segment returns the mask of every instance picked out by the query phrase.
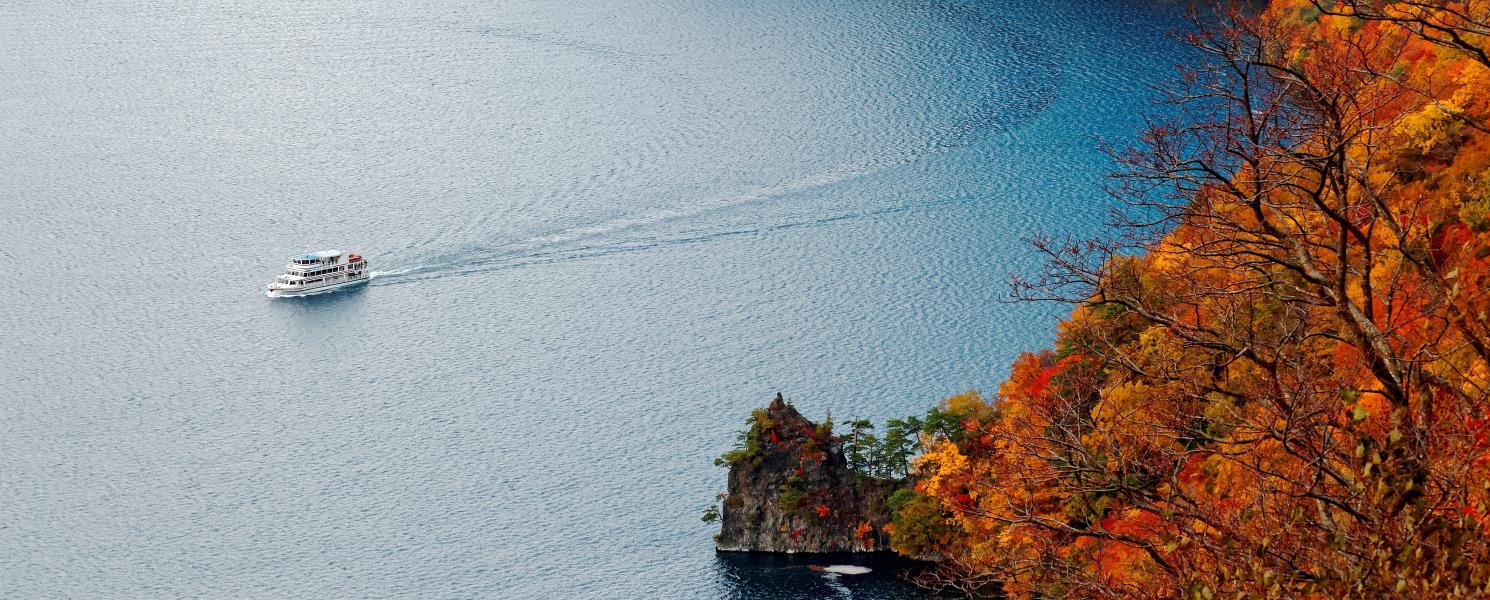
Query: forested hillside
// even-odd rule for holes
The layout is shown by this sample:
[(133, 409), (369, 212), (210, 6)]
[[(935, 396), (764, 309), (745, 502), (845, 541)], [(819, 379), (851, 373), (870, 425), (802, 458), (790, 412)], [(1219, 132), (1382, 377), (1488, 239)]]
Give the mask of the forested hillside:
[(1259, 16), (1255, 8), (1203, 13), (1200, 32), (1186, 38), (1203, 56), (1166, 91), (1173, 108), (1130, 148), (1113, 150), (1121, 165), (1111, 190), (1121, 208), (1112, 237), (1094, 240), (1038, 239), (1049, 268), (1015, 286), (1020, 298), (1072, 303), (1054, 348), (1020, 357), (995, 396), (960, 398), (941, 412), (961, 418), (961, 427), (927, 436), (925, 453), (916, 463), (916, 497), (904, 503), (891, 530), (898, 551), (941, 558), (922, 583), (953, 591), (1021, 597), (1478, 597), (1490, 590), (1490, 426), (1486, 423), (1490, 362), (1490, 2), (1278, 0)]

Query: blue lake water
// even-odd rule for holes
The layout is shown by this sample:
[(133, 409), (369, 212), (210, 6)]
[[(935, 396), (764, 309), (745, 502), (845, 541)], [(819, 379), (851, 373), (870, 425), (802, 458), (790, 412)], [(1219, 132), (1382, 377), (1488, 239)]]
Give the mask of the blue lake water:
[[(1180, 25), (1180, 5), (1153, 1), (656, 0), (359, 2), (347, 0), (228, 0), (206, 3), (12, 0), (0, 5), (0, 267), (7, 289), (0, 307), (0, 597), (914, 598), (886, 567), (859, 577), (808, 572), (805, 559), (716, 555), (700, 514), (725, 483), (711, 459), (728, 448), (749, 411), (781, 389), (808, 414), (883, 418), (921, 412), (952, 392), (993, 388), (1016, 353), (1049, 344), (1058, 307), (1004, 303), (1009, 277), (1037, 264), (1021, 238), (1038, 231), (1091, 233), (1101, 226), (1105, 161), (1094, 138), (1128, 139), (1181, 51), (1164, 34)], [(361, 251), (380, 274), (364, 289), (297, 300), (267, 300), (262, 291), (291, 254), (325, 247)]]

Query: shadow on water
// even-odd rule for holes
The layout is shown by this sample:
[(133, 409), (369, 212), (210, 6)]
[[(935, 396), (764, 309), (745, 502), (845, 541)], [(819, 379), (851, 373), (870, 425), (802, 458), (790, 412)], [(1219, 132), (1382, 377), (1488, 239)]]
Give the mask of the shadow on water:
[[(902, 575), (916, 565), (892, 554), (781, 554), (728, 552), (715, 554), (716, 574), (722, 597), (754, 600), (851, 598), (858, 599), (895, 599), (921, 597), (927, 595), (905, 580)], [(854, 565), (871, 568), (868, 574), (850, 575), (813, 571), (811, 565)]]
[(300, 330), (313, 330), (319, 327), (332, 327), (343, 321), (343, 316), (359, 314), (367, 299), (368, 285), (364, 284), (329, 292), (305, 296), (266, 299), (271, 303), (271, 310), (277, 315), (295, 321)]

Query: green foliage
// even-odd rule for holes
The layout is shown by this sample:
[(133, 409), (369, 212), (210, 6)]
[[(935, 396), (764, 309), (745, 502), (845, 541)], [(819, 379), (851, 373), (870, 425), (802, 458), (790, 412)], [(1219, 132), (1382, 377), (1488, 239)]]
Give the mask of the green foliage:
[(960, 415), (951, 412), (945, 411), (940, 407), (934, 407), (927, 412), (922, 422), (922, 431), (928, 435), (935, 437), (941, 437), (956, 442), (961, 441), (964, 433)]
[(887, 421), (884, 438), (875, 450), (875, 455), (873, 476), (882, 479), (904, 478), (910, 471), (910, 461), (920, 450), (920, 434), (923, 424), (921, 420), (915, 417), (908, 417), (904, 419), (891, 419)]
[(747, 423), (748, 429), (738, 434), (736, 446), (714, 461), (716, 466), (731, 466), (745, 464), (759, 464), (762, 459), (761, 451), (762, 435), (775, 425), (764, 409), (755, 409)]
[(863, 419), (850, 420), (850, 432), (843, 437), (842, 447), (850, 468), (861, 476), (878, 479), (896, 479), (906, 477), (909, 473), (911, 460), (920, 449), (919, 435), (922, 427), (922, 421), (914, 416), (906, 419), (891, 419), (887, 421), (884, 438), (880, 438), (869, 432), (874, 428), (873, 422)]
[(890, 497), (887, 502), (893, 512), (897, 512), (908, 502), (915, 499), (918, 495), (913, 488), (899, 488)]
[(909, 488), (901, 488), (892, 495), (888, 502), (892, 511), (893, 532), (891, 536), (891, 549), (908, 556), (925, 556), (945, 548), (957, 533), (957, 529), (950, 523), (951, 515), (944, 510), (940, 501), (936, 498), (920, 494)]
[(901, 419), (889, 419), (885, 424), (883, 438), (870, 432), (876, 427), (866, 418), (848, 421), (849, 431), (841, 437), (841, 445), (850, 468), (861, 476), (878, 479), (902, 479), (910, 476), (912, 460), (922, 451), (921, 435), (940, 436), (960, 441), (965, 434), (962, 422), (969, 415), (958, 409), (945, 409), (939, 407), (931, 409), (924, 417), (911, 416)]
[(1459, 218), (1474, 231), (1481, 232), (1490, 230), (1490, 177), (1474, 187), (1473, 192), (1466, 197), (1460, 197), (1461, 203), (1458, 212)]
[(806, 495), (801, 490), (790, 484), (785, 484), (780, 487), (780, 493), (777, 501), (779, 509), (786, 513), (794, 512), (799, 509), (805, 500)]
[[(1117, 302), (1092, 302), (1090, 306), (1092, 313), (1092, 317), (1097, 320), (1108, 321), (1114, 320), (1128, 313), (1129, 309), (1121, 303)], [(1058, 358), (1064, 358), (1064, 355), (1058, 355)]]
[(816, 434), (814, 437), (824, 440), (831, 440), (833, 427), (834, 424), (831, 409), (827, 413), (823, 422), (817, 426)]
[(720, 507), (720, 502), (723, 501), (726, 507), (738, 510), (741, 506), (740, 499), (731, 497), (728, 493), (722, 492), (716, 496), (713, 504), (705, 510), (700, 519), (706, 523), (712, 523), (722, 518), (722, 513)]
[(982, 400), (980, 395), (975, 392), (967, 392), (949, 398), (942, 405), (931, 408), (920, 421), (922, 433), (935, 438), (939, 437), (960, 444), (967, 438), (968, 432), (965, 423), (985, 423), (991, 421), (995, 415), (994, 409)]
[(878, 445), (878, 441), (873, 434), (867, 433), (874, 428), (873, 423), (865, 419), (856, 419), (849, 422), (850, 432), (843, 438), (842, 447), (850, 469), (857, 473), (867, 474), (869, 462), (874, 452), (874, 447)]

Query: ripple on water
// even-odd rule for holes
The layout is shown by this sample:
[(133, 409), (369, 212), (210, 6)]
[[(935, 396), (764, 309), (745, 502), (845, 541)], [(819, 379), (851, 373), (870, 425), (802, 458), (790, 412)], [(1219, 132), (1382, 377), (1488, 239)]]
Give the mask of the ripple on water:
[[(1143, 90), (1180, 58), (1161, 35), (1179, 19), (1168, 3), (784, 0), (488, 2), (440, 0), (411, 7), (331, 0), (188, 5), (116, 0), (69, 6), (26, 0), (0, 6), (0, 218), (0, 265), (12, 282), (0, 329), (0, 597), (409, 597), (910, 598), (898, 566), (860, 557), (716, 556), (700, 513), (725, 483), (710, 459), (726, 449), (747, 412), (781, 389), (809, 414), (883, 418), (922, 411), (945, 394), (993, 386), (1016, 352), (1047, 344), (1057, 308), (1001, 303), (1009, 275), (1033, 268), (1023, 237), (1036, 230), (1091, 232), (1101, 227), (1095, 183), (1108, 168), (1092, 137), (1126, 138), (1139, 124)], [(267, 301), (261, 289), (290, 253), (321, 246), (361, 250), (379, 274), (367, 287), (291, 301)], [(810, 564), (868, 566), (865, 575), (813, 572)]]

